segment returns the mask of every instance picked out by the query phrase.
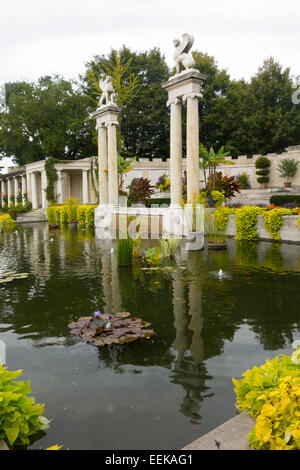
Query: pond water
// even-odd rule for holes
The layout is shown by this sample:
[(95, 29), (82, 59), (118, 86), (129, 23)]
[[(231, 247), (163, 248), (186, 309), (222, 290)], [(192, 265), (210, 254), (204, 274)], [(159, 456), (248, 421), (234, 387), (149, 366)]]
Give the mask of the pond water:
[[(58, 444), (71, 449), (179, 449), (222, 423), (236, 414), (232, 377), (239, 377), (244, 371), (281, 353), (288, 354), (292, 352), (291, 342), (300, 338), (300, 246), (263, 242), (245, 245), (229, 240), (227, 250), (223, 252), (196, 252), (180, 250), (176, 259), (179, 270), (147, 273), (138, 267), (117, 269), (115, 248), (111, 253), (112, 242), (99, 241), (86, 231), (49, 233), (46, 223), (20, 227), (18, 234), (6, 234), (0, 241), (0, 272), (14, 271), (31, 273), (28, 278), (0, 285), (0, 337), (7, 345), (6, 360), (9, 370), (23, 369), (22, 379), (30, 379), (33, 393), (37, 401), (46, 405), (45, 417), (52, 419), (49, 429), (30, 445), (32, 449)], [(111, 312), (125, 310), (151, 323), (156, 335), (148, 340), (144, 339), (125, 345), (100, 348), (85, 343), (70, 334), (68, 324), (81, 316), (89, 315), (96, 310)], [(217, 274), (221, 268), (225, 276), (220, 279)]]

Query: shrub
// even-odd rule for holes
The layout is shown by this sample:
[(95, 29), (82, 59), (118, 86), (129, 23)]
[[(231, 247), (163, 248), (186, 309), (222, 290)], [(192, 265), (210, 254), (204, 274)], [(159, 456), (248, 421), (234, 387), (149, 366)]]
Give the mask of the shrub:
[(270, 204), (274, 204), (276, 206), (280, 206), (284, 204), (293, 202), (294, 203), (298, 203), (300, 206), (300, 195), (296, 195), (292, 194), (290, 195), (275, 195), (271, 196), (270, 200)]
[(27, 445), (31, 443), (29, 437), (35, 434), (42, 429), (48, 427), (46, 418), (41, 416), (44, 412), (44, 405), (36, 404), (33, 397), (26, 396), (31, 393), (30, 382), (13, 381), (22, 374), (22, 370), (11, 372), (0, 364), (0, 438), (5, 440), (9, 446), (18, 445)]
[(256, 174), (258, 175), (257, 182), (261, 184), (264, 183), (268, 183), (269, 179), (268, 175), (270, 170), (269, 169), (269, 168), (271, 164), (270, 160), (266, 157), (261, 157), (256, 160), (255, 164), (256, 170), (257, 168)]
[(8, 213), (3, 215), (0, 215), (0, 233), (5, 232), (7, 232), (15, 230), (16, 227), (15, 222)]
[(95, 209), (97, 206), (95, 205), (93, 206), (87, 206), (86, 211), (86, 224), (88, 227), (89, 228), (93, 228), (94, 226), (94, 213)]
[(271, 238), (275, 240), (280, 240), (280, 235), (279, 231), (283, 224), (283, 215), (290, 215), (292, 214), (290, 209), (280, 208), (275, 208), (269, 211), (265, 211), (263, 214), (265, 222), (265, 229), (270, 232)]
[[(222, 172), (216, 172), (214, 179), (215, 190), (219, 191), (223, 193), (226, 199), (230, 199), (235, 196), (235, 193), (239, 193), (240, 186), (238, 182), (236, 181), (234, 176), (229, 177), (222, 174)], [(208, 191), (210, 187), (210, 183), (209, 182), (207, 188)]]
[(140, 177), (142, 178), (134, 178), (131, 183), (129, 187), (128, 185), (129, 191), (129, 197), (130, 199), (133, 203), (144, 202), (151, 197), (151, 196), (154, 192), (153, 188), (151, 185), (151, 181), (146, 178)]
[(55, 224), (56, 222), (55, 206), (49, 206), (46, 211), (47, 213), (48, 224)]
[(160, 191), (161, 192), (166, 192), (170, 190), (170, 180), (168, 176), (164, 174), (165, 175), (160, 176), (156, 185), (156, 186)]
[(80, 205), (78, 208), (78, 215), (79, 227), (81, 228), (85, 227), (86, 223), (86, 213), (87, 207), (84, 205)]
[(282, 355), (271, 360), (267, 360), (265, 364), (259, 367), (256, 367), (243, 373), (244, 378), (239, 380), (233, 379), (237, 400), (237, 405), (240, 412), (244, 411), (248, 411), (249, 415), (256, 419), (256, 424), (253, 430), (248, 435), (249, 441), (253, 448), (257, 449), (284, 450), (300, 449), (300, 364), (300, 350), (299, 348), (290, 356)]
[(238, 183), (239, 184), (241, 189), (249, 189), (250, 187), (249, 179), (249, 175), (245, 172), (242, 173), (237, 175), (236, 174), (235, 178)]
[(263, 209), (253, 206), (243, 206), (235, 212), (236, 239), (239, 240), (248, 240), (248, 241), (257, 239), (258, 234), (256, 225), (257, 223), (257, 216), (262, 213)]

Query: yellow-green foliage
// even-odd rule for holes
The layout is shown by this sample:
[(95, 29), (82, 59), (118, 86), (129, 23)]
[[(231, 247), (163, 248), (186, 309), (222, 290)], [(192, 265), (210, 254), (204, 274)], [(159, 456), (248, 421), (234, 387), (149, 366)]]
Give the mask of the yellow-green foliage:
[(0, 233), (6, 231), (11, 231), (15, 230), (16, 226), (15, 221), (7, 214), (2, 214), (4, 215), (0, 215)]
[(94, 206), (87, 206), (86, 215), (86, 224), (88, 228), (93, 228), (94, 226), (94, 211), (97, 206), (96, 205)]
[(48, 224), (52, 224), (56, 223), (55, 211), (55, 207), (53, 206), (49, 206), (46, 211), (47, 213)]
[(219, 191), (215, 190), (214, 189), (211, 193), (211, 195), (215, 203), (217, 209), (221, 207), (223, 202), (225, 202), (225, 197), (223, 193)]
[(234, 214), (235, 210), (231, 208), (225, 207), (217, 209), (216, 209), (214, 213), (214, 219), (216, 230), (220, 232), (225, 233), (227, 228), (229, 218), (229, 214)]
[(86, 223), (86, 214), (87, 206), (83, 205), (80, 205), (78, 208), (77, 214), (78, 214), (79, 227), (81, 228), (85, 227)]
[(269, 211), (265, 211), (263, 214), (265, 222), (265, 229), (270, 232), (271, 238), (275, 240), (280, 240), (280, 232), (279, 234), (280, 229), (283, 224), (283, 217), (281, 216), (288, 215), (292, 215), (292, 211), (290, 209), (280, 208), (276, 208)]
[(94, 205), (93, 206), (87, 205), (72, 205), (72, 209), (70, 204), (66, 204), (61, 206), (51, 206), (47, 209), (48, 221), (50, 224), (50, 220), (54, 219), (58, 224), (67, 225), (70, 220), (74, 220), (76, 210), (76, 216), (78, 221), (81, 228), (85, 226), (89, 228), (94, 228), (94, 209), (98, 206)]
[(249, 441), (253, 448), (258, 449), (283, 450), (300, 449), (300, 347), (290, 356), (282, 355), (271, 360), (267, 360), (265, 364), (247, 371), (243, 374), (244, 378), (240, 380), (233, 379), (235, 390), (237, 397), (237, 404), (239, 411), (247, 411), (252, 417), (256, 419), (256, 425), (249, 434)]
[(22, 374), (22, 370), (11, 372), (0, 364), (0, 440), (4, 439), (9, 446), (18, 445), (28, 445), (30, 442), (29, 438), (30, 436), (47, 427), (47, 420), (41, 416), (44, 412), (44, 405), (36, 404), (34, 398), (26, 396), (31, 393), (30, 382), (13, 381)]
[(263, 212), (263, 209), (258, 207), (252, 206), (244, 206), (235, 211), (235, 216), (236, 236), (234, 237), (238, 240), (256, 240), (258, 235), (257, 230), (257, 216)]

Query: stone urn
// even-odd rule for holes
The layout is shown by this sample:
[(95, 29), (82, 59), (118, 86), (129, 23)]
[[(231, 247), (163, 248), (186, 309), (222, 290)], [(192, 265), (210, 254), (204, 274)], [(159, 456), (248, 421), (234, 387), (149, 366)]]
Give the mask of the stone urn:
[(263, 189), (267, 189), (267, 183), (263, 182), (265, 183), (261, 183), (260, 188)]
[(292, 184), (291, 182), (284, 182), (284, 186), (287, 188), (290, 188)]

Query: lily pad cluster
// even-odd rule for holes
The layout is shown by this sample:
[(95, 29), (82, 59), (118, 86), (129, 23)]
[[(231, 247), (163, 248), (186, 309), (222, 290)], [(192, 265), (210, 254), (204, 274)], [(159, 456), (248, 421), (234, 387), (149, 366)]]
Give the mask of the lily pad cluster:
[(16, 279), (23, 279), (28, 277), (30, 275), (27, 273), (22, 273), (10, 272), (6, 272), (8, 273), (4, 273), (0, 274), (0, 284), (10, 282)]
[(113, 314), (102, 314), (99, 310), (92, 315), (92, 316), (79, 318), (77, 322), (73, 322), (68, 325), (72, 334), (81, 336), (84, 341), (99, 346), (115, 344), (123, 344), (135, 341), (139, 338), (144, 338), (148, 339), (154, 335), (154, 331), (148, 328), (151, 324), (139, 318), (130, 317), (130, 312), (120, 312)]

